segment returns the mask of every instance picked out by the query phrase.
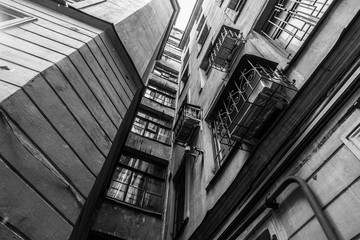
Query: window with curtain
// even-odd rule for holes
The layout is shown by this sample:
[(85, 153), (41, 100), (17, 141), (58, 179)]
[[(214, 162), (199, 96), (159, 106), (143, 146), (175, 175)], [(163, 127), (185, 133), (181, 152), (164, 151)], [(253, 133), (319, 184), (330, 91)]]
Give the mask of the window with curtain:
[(145, 160), (129, 155), (122, 155), (119, 161), (111, 180), (106, 196), (111, 199), (129, 204), (155, 212), (162, 212), (163, 201), (165, 186), (165, 179), (166, 167), (151, 161)]

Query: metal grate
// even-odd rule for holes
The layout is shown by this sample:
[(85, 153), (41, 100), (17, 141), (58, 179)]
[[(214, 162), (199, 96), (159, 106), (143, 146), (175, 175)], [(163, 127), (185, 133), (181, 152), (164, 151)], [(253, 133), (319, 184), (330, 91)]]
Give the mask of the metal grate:
[(250, 149), (243, 146), (252, 146), (260, 136), (263, 128), (266, 123), (270, 118), (276, 109), (280, 109), (290, 101), (288, 95), (295, 95), (289, 92), (296, 92), (296, 88), (287, 79), (282, 73), (276, 70), (266, 68), (258, 64), (254, 64), (247, 60), (250, 68), (242, 70), (240, 76), (236, 81), (233, 88), (223, 95), (221, 105), (217, 112), (214, 125), (217, 138), (222, 145), (233, 147), (238, 142), (245, 144), (239, 147), (245, 150)]
[(269, 38), (278, 42), (280, 46), (289, 51), (290, 55), (295, 53), (300, 47), (303, 42), (304, 42), (330, 5), (333, 0), (279, 0), (273, 9), (267, 22), (262, 29), (262, 33)]

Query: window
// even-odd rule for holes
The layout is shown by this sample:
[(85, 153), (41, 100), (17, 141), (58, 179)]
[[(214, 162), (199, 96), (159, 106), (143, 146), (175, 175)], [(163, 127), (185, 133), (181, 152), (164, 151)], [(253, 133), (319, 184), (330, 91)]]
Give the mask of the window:
[(230, 9), (235, 10), (237, 10), (237, 6), (240, 5), (241, 2), (244, 2), (241, 0), (230, 0), (230, 1), (227, 7)]
[(189, 64), (185, 69), (181, 78), (181, 80), (179, 86), (179, 98), (182, 94), (183, 90), (184, 90), (190, 76), (189, 69)]
[(183, 60), (182, 66), (183, 70), (184, 70), (188, 62), (190, 56), (189, 49), (187, 49), (185, 56)]
[(127, 203), (148, 210), (156, 212), (162, 212), (163, 200), (165, 185), (165, 176), (166, 168), (163, 166), (147, 160), (140, 159), (134, 156), (128, 155), (122, 155), (112, 177), (110, 185), (106, 194), (107, 197), (114, 200)]
[(173, 180), (174, 188), (174, 207), (173, 230), (173, 238), (174, 238), (181, 233), (188, 221), (189, 217), (189, 198), (190, 188), (189, 190), (190, 182), (189, 166), (187, 159), (187, 153), (185, 153), (183, 157), (180, 165), (174, 176)]
[(206, 19), (205, 15), (202, 15), (201, 19), (198, 24), (196, 31), (200, 32), (199, 31), (202, 29), (204, 22), (205, 24), (205, 19)]
[(295, 1), (287, 0), (277, 0), (275, 4), (272, 8), (268, 17), (266, 17), (266, 21), (261, 28), (261, 33), (276, 43), (280, 47), (285, 50), (290, 56), (295, 54), (309, 35), (330, 5), (333, 0), (324, 0), (320, 1), (316, 0), (299, 0)]
[(30, 21), (35, 20), (35, 18), (31, 16), (25, 14), (14, 9), (7, 7), (4, 6), (0, 4), (0, 29), (2, 29), (10, 27)]
[(163, 56), (166, 58), (170, 58), (175, 61), (180, 63), (181, 61), (181, 56), (177, 54), (171, 52), (167, 50), (164, 50), (163, 52)]
[(218, 169), (223, 165), (224, 161), (229, 154), (235, 144), (235, 141), (234, 141), (225, 134), (223, 134), (223, 131), (226, 130), (224, 126), (222, 126), (220, 122), (214, 121), (215, 122), (211, 122), (212, 136), (213, 142), (213, 146), (215, 150), (215, 159), (216, 169)]
[(203, 70), (204, 70), (206, 75), (208, 75), (210, 71), (212, 66), (211, 61), (211, 53), (213, 49), (213, 45), (214, 44), (210, 43), (203, 59), (201, 62), (199, 67)]
[(210, 30), (210, 29), (207, 24), (208, 23), (205, 23), (203, 28), (201, 32), (201, 34), (199, 34), (197, 41), (200, 45), (203, 45), (205, 42), (209, 34)]
[(172, 70), (161, 64), (157, 63), (154, 68), (153, 73), (158, 76), (167, 80), (169, 80), (173, 82), (177, 82), (178, 72)]
[(171, 132), (170, 127), (171, 129), (171, 123), (159, 119), (155, 117), (153, 117), (143, 112), (139, 111), (136, 116), (132, 127), (131, 132), (157, 141), (160, 142), (170, 145)]
[(155, 101), (165, 106), (173, 108), (175, 107), (175, 101), (176, 93), (170, 91), (160, 87), (154, 84), (150, 83), (149, 83), (145, 92), (144, 97)]
[(183, 168), (181, 173), (178, 174), (180, 175), (175, 181), (174, 179), (175, 197), (175, 205), (174, 210), (175, 208), (174, 215), (174, 233), (178, 233), (180, 230), (182, 226), (184, 221), (185, 201), (185, 172)]

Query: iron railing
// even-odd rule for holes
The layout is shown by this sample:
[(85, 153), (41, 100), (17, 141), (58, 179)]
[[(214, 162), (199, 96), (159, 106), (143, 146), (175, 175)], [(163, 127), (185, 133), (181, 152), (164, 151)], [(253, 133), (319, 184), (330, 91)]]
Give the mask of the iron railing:
[(215, 121), (216, 134), (221, 144), (232, 146), (237, 142), (253, 145), (260, 136), (261, 131), (276, 109), (281, 109), (290, 102), (290, 96), (295, 96), (296, 88), (280, 71), (268, 68), (259, 64), (248, 61), (249, 68), (241, 71), (240, 76), (234, 83), (234, 87), (222, 94), (220, 107), (217, 111)]
[(182, 106), (179, 110), (176, 123), (174, 127), (174, 137), (175, 142), (184, 145), (189, 144), (192, 139), (194, 136), (200, 125), (200, 122), (202, 118), (202, 111), (200, 107), (195, 105), (185, 103)]

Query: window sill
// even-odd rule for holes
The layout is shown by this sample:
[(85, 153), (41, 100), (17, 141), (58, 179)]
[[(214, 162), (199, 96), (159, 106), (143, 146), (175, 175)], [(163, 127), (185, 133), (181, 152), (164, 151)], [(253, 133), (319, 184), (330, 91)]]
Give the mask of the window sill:
[(145, 209), (128, 203), (105, 196), (105, 199), (109, 201), (110, 202), (115, 202), (117, 204), (123, 205), (130, 208), (140, 211), (144, 213), (145, 213), (159, 217), (162, 217), (163, 213), (159, 212), (157, 212)]
[(145, 98), (151, 101), (160, 105), (162, 106), (160, 107), (165, 107), (170, 109), (175, 110), (175, 107), (165, 105), (160, 103), (155, 100), (144, 96), (144, 98)]
[[(171, 143), (167, 143), (161, 142), (157, 140), (151, 138), (138, 134), (131, 131), (130, 132), (138, 136), (148, 139), (161, 144), (165, 145), (170, 147), (171, 145)], [(172, 141), (170, 140), (169, 140), (170, 142)]]

